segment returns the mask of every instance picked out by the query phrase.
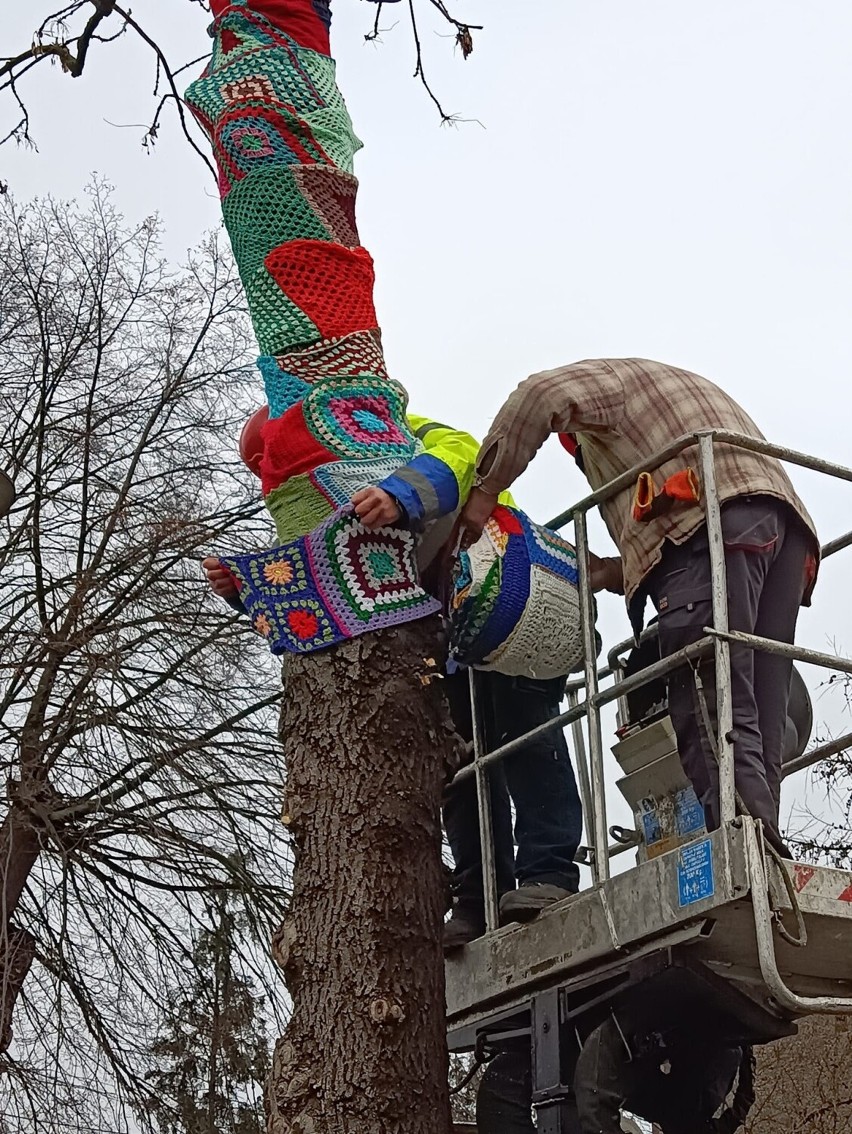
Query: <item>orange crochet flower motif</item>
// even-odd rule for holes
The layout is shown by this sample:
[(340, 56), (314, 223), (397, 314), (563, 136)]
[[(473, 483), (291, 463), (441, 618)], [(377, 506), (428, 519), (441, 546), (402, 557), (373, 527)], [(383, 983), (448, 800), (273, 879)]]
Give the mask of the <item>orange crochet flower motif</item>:
[(285, 584), (290, 582), (293, 577), (293, 569), (290, 562), (284, 559), (268, 563), (263, 570), (264, 576), (269, 583), (276, 584)]
[(268, 637), (272, 631), (272, 626), (266, 615), (261, 613), (254, 619), (254, 628), (265, 637)]

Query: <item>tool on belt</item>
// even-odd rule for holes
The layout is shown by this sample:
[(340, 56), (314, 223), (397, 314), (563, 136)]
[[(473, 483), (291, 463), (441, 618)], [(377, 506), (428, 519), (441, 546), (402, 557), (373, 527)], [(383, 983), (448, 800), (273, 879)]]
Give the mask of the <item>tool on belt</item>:
[(691, 466), (668, 477), (658, 494), (650, 472), (642, 472), (637, 479), (634, 495), (632, 514), (635, 521), (646, 522), (666, 514), (678, 503), (700, 503), (700, 484), (697, 476)]

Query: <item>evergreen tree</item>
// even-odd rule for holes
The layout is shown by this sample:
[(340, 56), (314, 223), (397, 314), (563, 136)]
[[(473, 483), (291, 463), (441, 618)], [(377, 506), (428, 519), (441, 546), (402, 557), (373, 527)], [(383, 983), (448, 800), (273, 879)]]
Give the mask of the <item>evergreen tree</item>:
[(263, 1014), (263, 998), (256, 995), (250, 981), (233, 970), (232, 959), (236, 954), (235, 941), (241, 929), (239, 916), (231, 910), (225, 896), (213, 911), (212, 926), (199, 934), (194, 947), (192, 977), (170, 1007), (163, 1031), (150, 1048), (158, 1066), (148, 1077), (153, 1088), (147, 1109), (164, 1134), (263, 1134), (265, 1126), (261, 1089), (269, 1070), (269, 1048)]

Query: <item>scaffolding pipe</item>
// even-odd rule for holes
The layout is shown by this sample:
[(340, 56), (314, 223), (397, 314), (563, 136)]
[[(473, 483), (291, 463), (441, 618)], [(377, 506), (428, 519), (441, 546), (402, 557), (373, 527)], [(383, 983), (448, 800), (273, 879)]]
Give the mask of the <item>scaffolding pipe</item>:
[[(732, 643), (789, 657), (795, 660), (852, 674), (852, 660), (728, 629), (726, 578), (720, 506), (715, 477), (714, 443), (721, 443), (758, 453), (851, 482), (852, 469), (765, 441), (722, 429), (700, 431), (680, 437), (651, 458), (643, 460), (551, 520), (548, 526), (557, 529), (574, 520), (579, 578), (579, 593), (584, 649), (584, 676), (567, 681), (568, 711), (487, 753), (473, 670), (470, 675), (473, 728), (473, 762), (458, 772), (453, 783), (475, 776), (479, 809), (487, 930), (497, 927), (498, 917), (492, 821), (488, 777), (489, 766), (523, 749), (530, 741), (571, 724), (596, 884), (610, 878), (609, 859), (632, 848), (625, 844), (608, 845), (600, 707), (617, 699), (620, 709), (631, 691), (665, 676), (680, 665), (702, 659), (712, 650), (715, 654), (720, 768), (720, 814), (723, 825), (735, 819), (735, 801), (730, 653)], [(597, 669), (586, 516), (587, 511), (632, 487), (641, 472), (653, 470), (694, 444), (698, 445), (710, 557), (713, 627), (704, 627), (705, 637), (624, 679), (621, 655), (636, 644), (632, 638), (618, 644), (607, 654), (608, 666)], [(852, 746), (852, 732), (802, 755), (784, 766), (783, 776), (790, 775)], [(763, 974), (783, 998), (787, 991), (773, 970), (765, 937), (761, 945)], [(823, 545), (821, 558), (827, 558), (852, 544), (852, 530)], [(756, 882), (760, 888), (762, 869), (753, 832), (746, 832)], [(587, 765), (581, 718), (588, 718), (589, 756)], [(659, 630), (655, 625), (646, 629), (638, 641), (649, 641)], [(616, 682), (602, 691), (599, 683), (612, 675)], [(578, 701), (582, 689), (586, 689), (586, 701)], [(580, 850), (576, 861), (589, 861)], [(754, 909), (758, 920), (759, 898)], [(807, 1000), (793, 997), (802, 1006)]]
[(711, 627), (704, 627), (705, 633), (717, 639), (723, 639), (731, 643), (740, 644), (748, 648), (787, 657), (801, 662), (852, 674), (852, 660), (838, 655), (833, 655), (739, 631), (724, 631)]
[(497, 929), (499, 916), (496, 882), (495, 851), (489, 777), (488, 771), (482, 760), (486, 747), (482, 716), (478, 710), (479, 704), (477, 685), (477, 671), (469, 669), (469, 678), (474, 754), (473, 768), (475, 776), (478, 811), (486, 932)]
[(848, 732), (835, 740), (823, 744), (783, 764), (782, 769), (782, 779), (795, 773), (813, 766), (822, 760), (841, 753), (852, 746), (852, 732)]
[[(712, 432), (703, 432), (698, 435), (701, 471), (701, 482), (708, 539), (711, 576), (711, 595), (714, 626), (721, 632), (728, 631), (728, 607), (725, 553), (720, 508), (715, 475), (715, 461)], [(716, 748), (719, 766), (719, 815), (722, 826), (730, 822), (736, 817), (736, 796), (732, 737), (733, 729), (730, 646), (723, 637), (717, 636), (715, 646), (715, 677), (717, 720)]]
[(592, 805), (591, 841), (594, 854), (592, 867), (595, 884), (600, 884), (610, 877), (602, 734), (599, 709), (594, 614), (590, 576), (586, 514), (578, 511), (574, 517), (575, 542), (579, 577), (578, 583), (587, 693), (586, 710), (588, 725), (590, 774)]

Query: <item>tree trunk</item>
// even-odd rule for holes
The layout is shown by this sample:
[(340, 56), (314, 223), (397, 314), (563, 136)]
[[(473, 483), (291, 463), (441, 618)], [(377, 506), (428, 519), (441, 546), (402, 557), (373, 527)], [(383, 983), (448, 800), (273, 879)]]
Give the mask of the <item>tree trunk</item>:
[(11, 1020), (14, 1008), (34, 956), (35, 940), (27, 931), (13, 924), (12, 919), (31, 873), (40, 855), (41, 841), (32, 817), (13, 800), (0, 828), (0, 1055), (9, 1049), (12, 1038)]
[(272, 945), (293, 999), (293, 1013), (284, 1037), (278, 1041), (267, 1096), (270, 1134), (449, 1134), (451, 1126), (448, 1092), (441, 929), (444, 908), (439, 804), (456, 740), (440, 688), (439, 626), (432, 618), (355, 639), (320, 654), (289, 658), (285, 667), (286, 695), (280, 724), (287, 769), (284, 821), (294, 835), (296, 854), (293, 901)]
[(13, 800), (0, 828), (0, 884), (2, 888), (2, 919), (10, 919), (14, 915), (30, 875), (38, 859), (41, 849), (41, 842), (38, 831), (31, 815)]
[(13, 925), (8, 921), (2, 926), (3, 947), (0, 953), (0, 1053), (5, 1053), (11, 1044), (12, 1036), (12, 1015), (15, 1004), (35, 955), (36, 940), (27, 930)]

